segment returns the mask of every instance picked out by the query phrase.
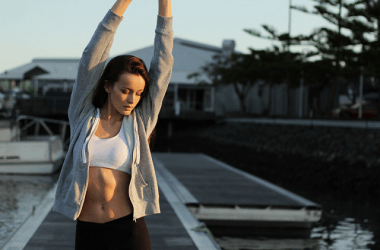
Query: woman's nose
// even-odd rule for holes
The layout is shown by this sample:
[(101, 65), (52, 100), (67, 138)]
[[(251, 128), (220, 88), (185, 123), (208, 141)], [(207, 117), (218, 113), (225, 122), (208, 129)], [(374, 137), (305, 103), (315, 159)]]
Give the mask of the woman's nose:
[(128, 102), (130, 103), (134, 103), (134, 97), (135, 99), (133, 92), (132, 94), (128, 95)]

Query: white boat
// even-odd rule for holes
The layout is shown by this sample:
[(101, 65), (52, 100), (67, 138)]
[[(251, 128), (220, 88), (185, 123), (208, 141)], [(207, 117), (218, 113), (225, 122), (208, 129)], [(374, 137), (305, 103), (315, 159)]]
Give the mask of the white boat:
[[(21, 117), (24, 118), (28, 116), (21, 116), (17, 118), (0, 120), (0, 174), (52, 174), (61, 168), (66, 152), (64, 151), (61, 136), (52, 134), (48, 127), (49, 135), (31, 135), (20, 137), (20, 132), (19, 121)], [(36, 124), (37, 128), (36, 130), (38, 134), (39, 124), (42, 124), (46, 129), (46, 125), (42, 119), (36, 119), (25, 127)]]

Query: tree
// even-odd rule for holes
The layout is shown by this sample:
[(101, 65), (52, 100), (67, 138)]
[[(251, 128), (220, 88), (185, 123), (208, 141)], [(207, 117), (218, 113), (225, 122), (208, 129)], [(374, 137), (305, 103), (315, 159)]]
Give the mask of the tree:
[[(379, 41), (380, 34), (379, 29), (380, 19), (380, 5), (378, 0), (356, 0), (352, 1), (338, 0), (314, 0), (318, 4), (314, 6), (314, 10), (310, 11), (303, 6), (292, 6), (292, 8), (306, 13), (319, 15), (329, 22), (335, 25), (338, 28), (335, 30), (323, 27), (317, 29), (308, 37), (313, 37), (310, 41), (318, 51), (323, 60), (332, 59), (335, 66), (335, 73), (333, 91), (331, 96), (329, 108), (331, 109), (332, 107), (337, 85), (344, 81), (356, 85), (361, 74), (365, 74), (374, 76), (378, 76), (378, 72), (380, 56)], [(342, 34), (342, 29), (349, 31), (349, 35)], [(369, 39), (369, 35), (376, 34), (375, 39)], [(360, 51), (354, 51), (360, 45)], [(339, 11), (333, 11), (334, 6)], [(380, 100), (379, 102), (379, 111), (380, 109)]]
[[(380, 74), (379, 70), (380, 66), (380, 0), (355, 0), (355, 1), (347, 5), (348, 12), (347, 16), (352, 20), (347, 27), (352, 31), (354, 40), (361, 44), (360, 65), (363, 70), (362, 74), (375, 80), (378, 86), (378, 93), (380, 97), (380, 86), (379, 82)], [(379, 97), (378, 102), (378, 110), (380, 110), (380, 99)], [(380, 112), (378, 112), (377, 117), (380, 118)]]
[[(257, 29), (244, 29), (245, 32), (258, 37), (281, 42), (283, 48), (288, 48), (294, 45), (312, 45), (317, 51), (309, 51), (305, 56), (305, 59), (313, 55), (319, 55), (319, 59), (313, 63), (309, 61), (304, 65), (306, 68), (305, 75), (306, 79), (318, 79), (322, 82), (316, 82), (312, 83), (315, 91), (321, 91), (325, 85), (333, 84), (332, 91), (328, 105), (328, 110), (332, 109), (338, 85), (351, 84), (356, 85), (361, 74), (367, 75), (379, 83), (380, 73), (380, 40), (380, 0), (313, 0), (316, 4), (311, 12), (305, 6), (290, 6), (290, 8), (307, 13), (321, 16), (337, 28), (322, 27), (316, 28), (308, 35), (290, 36), (290, 30), (286, 33), (278, 34), (275, 28), (263, 23), (262, 27), (269, 35), (262, 35)], [(342, 30), (350, 31), (343, 35)], [(380, 111), (380, 99), (377, 106)], [(319, 75), (313, 73), (320, 70)], [(286, 72), (288, 79), (290, 72)], [(319, 97), (319, 92), (314, 94)], [(379, 97), (380, 95), (380, 84), (379, 86)], [(358, 46), (362, 49), (357, 50)]]
[[(333, 107), (337, 86), (339, 84), (341, 65), (342, 50), (345, 46), (352, 45), (352, 40), (348, 37), (343, 35), (342, 32), (343, 20), (345, 20), (342, 16), (342, 11), (345, 1), (343, 0), (313, 0), (318, 4), (314, 6), (314, 11), (310, 11), (305, 7), (301, 6), (292, 6), (292, 8), (303, 12), (319, 15), (329, 22), (336, 26), (336, 30), (331, 29), (326, 27), (322, 27), (314, 30), (314, 32), (309, 36), (311, 39), (310, 41), (314, 46), (322, 57), (322, 61), (329, 58), (333, 59), (333, 66), (335, 66), (335, 73), (332, 92), (329, 103), (328, 110), (331, 110)], [(336, 12), (331, 9), (335, 7), (339, 10)]]
[[(291, 53), (289, 47), (293, 44), (299, 44), (303, 41), (309, 39), (302, 36), (292, 37), (290, 37), (289, 33), (285, 33), (279, 34), (273, 26), (270, 26), (266, 24), (261, 25), (267, 33), (269, 33), (270, 34), (266, 36), (262, 36), (260, 31), (259, 31), (255, 29), (244, 29), (245, 32), (252, 35), (257, 37), (281, 42), (283, 51), (287, 51), (285, 54), (286, 56), (282, 62), (283, 63), (287, 64), (291, 62), (290, 53)], [(290, 86), (290, 81), (289, 76), (290, 78), (290, 72), (286, 71), (282, 73), (287, 76), (286, 77), (287, 88), (286, 90), (287, 104), (288, 102), (286, 115), (289, 116), (290, 112), (290, 94), (289, 90)], [(270, 89), (272, 89), (272, 84), (271, 82)]]

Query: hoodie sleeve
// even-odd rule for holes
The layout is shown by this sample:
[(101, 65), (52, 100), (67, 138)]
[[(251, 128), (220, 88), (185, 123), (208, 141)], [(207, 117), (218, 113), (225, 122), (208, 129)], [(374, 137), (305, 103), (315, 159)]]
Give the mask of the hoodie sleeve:
[(77, 124), (83, 114), (90, 108), (92, 95), (98, 81), (102, 73), (111, 48), (116, 30), (123, 18), (117, 15), (110, 10), (109, 10), (103, 19), (99, 24), (89, 43), (83, 52), (78, 69), (77, 77), (72, 90), (68, 112), (69, 121), (71, 125)]
[(173, 17), (164, 17), (157, 15), (157, 25), (155, 30), (154, 47), (154, 51), (149, 70), (149, 74), (151, 79), (150, 82), (149, 91), (143, 100), (141, 100), (141, 106), (136, 109), (140, 113), (144, 123), (147, 136), (149, 136), (156, 124), (161, 107), (163, 99), (167, 90), (171, 77), (174, 60), (172, 53), (173, 47), (173, 34), (172, 25)]

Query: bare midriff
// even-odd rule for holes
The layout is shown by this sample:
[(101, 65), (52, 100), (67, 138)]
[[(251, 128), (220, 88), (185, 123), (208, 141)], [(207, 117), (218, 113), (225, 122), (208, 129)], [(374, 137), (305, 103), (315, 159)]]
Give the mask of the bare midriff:
[[(131, 175), (125, 172), (119, 170), (95, 166), (89, 166), (88, 186), (87, 189), (84, 202), (78, 219), (82, 221), (100, 223), (105, 223), (128, 215), (133, 212), (133, 207), (129, 197), (129, 187)], [(120, 129), (122, 123), (113, 126), (113, 129), (105, 129), (106, 127), (101, 121), (95, 134), (101, 138), (105, 137), (110, 138), (116, 135)]]
[(129, 185), (131, 177), (130, 174), (117, 170), (101, 167), (96, 167), (90, 166), (89, 169), (88, 185), (83, 206), (80, 214), (78, 218), (79, 220), (88, 222), (103, 223), (108, 222), (130, 214), (133, 212), (133, 207), (129, 197)]

